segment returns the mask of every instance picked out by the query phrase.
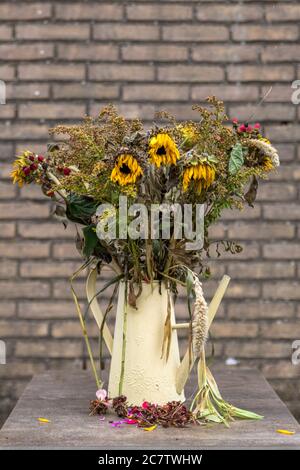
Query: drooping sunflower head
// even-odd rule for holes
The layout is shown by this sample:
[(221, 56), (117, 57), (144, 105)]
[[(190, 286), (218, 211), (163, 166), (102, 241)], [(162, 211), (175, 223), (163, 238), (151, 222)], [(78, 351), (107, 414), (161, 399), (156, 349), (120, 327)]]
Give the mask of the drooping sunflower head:
[(185, 168), (183, 172), (183, 191), (185, 192), (191, 189), (195, 190), (199, 194), (206, 190), (211, 186), (215, 179), (215, 170), (212, 165), (207, 162), (200, 162), (195, 165), (191, 165)]
[(142, 176), (143, 171), (136, 158), (129, 154), (125, 153), (118, 156), (114, 167), (111, 173), (110, 177), (111, 181), (118, 184), (122, 186), (126, 186), (131, 184), (135, 184), (138, 178)]
[(175, 165), (180, 156), (179, 151), (174, 141), (168, 134), (164, 133), (159, 133), (150, 139), (149, 146), (149, 150), (150, 162), (158, 167), (162, 165)]

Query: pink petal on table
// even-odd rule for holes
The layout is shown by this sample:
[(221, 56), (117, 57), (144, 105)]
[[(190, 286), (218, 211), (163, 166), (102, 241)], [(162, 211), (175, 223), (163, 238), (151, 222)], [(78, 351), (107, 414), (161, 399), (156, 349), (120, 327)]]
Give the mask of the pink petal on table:
[(98, 391), (97, 389), (96, 395), (97, 399), (103, 401), (106, 399), (107, 395), (107, 391), (104, 389), (99, 389)]

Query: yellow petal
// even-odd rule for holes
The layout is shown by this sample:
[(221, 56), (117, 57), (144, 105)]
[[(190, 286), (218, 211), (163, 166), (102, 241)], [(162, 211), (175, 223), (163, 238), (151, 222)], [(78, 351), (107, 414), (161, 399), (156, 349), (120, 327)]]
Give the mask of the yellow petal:
[(44, 423), (50, 423), (50, 419), (49, 421), (48, 419), (39, 417), (40, 418), (37, 418), (39, 422)]
[(146, 431), (152, 431), (156, 429), (157, 425), (154, 425), (149, 427), (143, 428), (145, 432)]
[(278, 429), (276, 432), (281, 434), (290, 435), (294, 435), (295, 433), (295, 431), (291, 431), (282, 429)]

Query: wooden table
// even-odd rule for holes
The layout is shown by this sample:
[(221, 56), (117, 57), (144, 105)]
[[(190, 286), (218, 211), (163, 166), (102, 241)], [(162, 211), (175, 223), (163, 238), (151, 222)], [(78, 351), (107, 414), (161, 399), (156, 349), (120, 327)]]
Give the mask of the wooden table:
[[(51, 371), (34, 377), (26, 389), (0, 432), (0, 448), (50, 448), (113, 449), (161, 449), (256, 448), (300, 448), (300, 426), (260, 373), (256, 370), (224, 366), (223, 368), (212, 368), (224, 398), (233, 404), (266, 416), (262, 421), (234, 421), (228, 430), (224, 425), (193, 426), (183, 429), (168, 429), (158, 428), (152, 432), (146, 432), (133, 426), (125, 425), (120, 428), (114, 428), (108, 421), (116, 419), (115, 415), (108, 416), (101, 422), (98, 416), (89, 417), (88, 413), (89, 401), (95, 396), (95, 385), (90, 373), (83, 371)], [(295, 435), (283, 435), (276, 432), (277, 428), (296, 431)], [(52, 423), (42, 425), (37, 421), (38, 417), (48, 418)], [(195, 378), (186, 393), (189, 394), (195, 383)]]

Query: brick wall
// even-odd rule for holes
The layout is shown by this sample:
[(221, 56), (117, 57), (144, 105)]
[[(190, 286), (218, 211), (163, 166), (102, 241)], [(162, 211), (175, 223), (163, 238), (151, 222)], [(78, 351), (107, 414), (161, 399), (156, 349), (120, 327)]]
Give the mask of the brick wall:
[[(227, 256), (216, 262), (214, 278), (205, 286), (208, 299), (224, 271), (233, 279), (213, 330), (217, 358), (234, 357), (244, 364), (258, 366), (294, 412), (300, 414), (299, 400), (300, 366), (291, 366), (291, 341), (300, 338), (300, 281), (300, 221), (299, 198), (300, 162), (299, 127), (300, 107), (291, 103), (291, 82), (300, 77), (297, 61), (300, 55), (299, 34), (300, 6), (297, 1), (178, 1), (134, 1), (86, 1), (0, 2), (0, 78), (7, 83), (7, 104), (0, 107), (0, 335), (7, 343), (8, 366), (0, 366), (0, 409), (3, 416), (10, 410), (32, 374), (51, 368), (81, 367), (84, 350), (68, 284), (68, 277), (79, 264), (70, 229), (66, 231), (51, 216), (51, 207), (37, 189), (13, 187), (8, 179), (12, 159), (17, 151), (28, 147), (42, 153), (47, 137), (47, 128), (58, 122), (75, 122), (85, 113), (96, 114), (103, 103), (114, 102), (127, 117), (137, 116), (150, 123), (156, 109), (166, 108), (182, 119), (197, 117), (190, 107), (212, 93), (224, 99), (230, 116), (246, 119), (251, 115), (255, 105), (272, 84), (273, 89), (266, 101), (255, 113), (255, 121), (261, 121), (267, 133), (280, 150), (282, 163), (280, 170), (261, 186), (256, 208), (239, 213), (227, 213), (222, 223), (215, 228), (215, 236), (243, 241), (246, 250), (237, 257)], [(77, 285), (83, 293), (82, 278)], [(92, 325), (91, 333), (96, 336), (96, 328)]]

